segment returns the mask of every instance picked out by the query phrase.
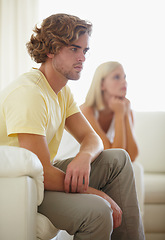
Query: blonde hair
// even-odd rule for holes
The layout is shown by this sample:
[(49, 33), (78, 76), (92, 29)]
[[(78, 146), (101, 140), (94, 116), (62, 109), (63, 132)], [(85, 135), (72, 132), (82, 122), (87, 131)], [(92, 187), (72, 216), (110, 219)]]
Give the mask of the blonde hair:
[(91, 85), (88, 91), (85, 101), (86, 106), (93, 107), (98, 110), (103, 110), (105, 107), (103, 102), (101, 86), (103, 80), (106, 76), (117, 68), (117, 67), (122, 66), (119, 62), (115, 62), (111, 61), (109, 62), (105, 62), (98, 66), (94, 74)]

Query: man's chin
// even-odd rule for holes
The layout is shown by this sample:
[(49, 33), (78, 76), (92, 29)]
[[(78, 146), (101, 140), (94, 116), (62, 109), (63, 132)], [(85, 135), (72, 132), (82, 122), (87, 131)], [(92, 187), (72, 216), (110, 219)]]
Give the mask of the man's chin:
[(76, 81), (80, 79), (80, 73), (79, 75), (70, 77), (69, 80), (71, 80)]

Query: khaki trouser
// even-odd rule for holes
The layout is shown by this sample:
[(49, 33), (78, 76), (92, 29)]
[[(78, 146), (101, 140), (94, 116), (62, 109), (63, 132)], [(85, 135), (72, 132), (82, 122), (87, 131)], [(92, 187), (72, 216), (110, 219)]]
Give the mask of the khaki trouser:
[[(56, 228), (66, 230), (70, 235), (74, 235), (74, 240), (143, 240), (145, 239), (136, 193), (134, 176), (130, 159), (126, 151), (121, 149), (110, 149), (102, 152), (91, 165), (90, 186), (103, 191), (111, 197), (120, 207), (123, 213), (121, 226), (113, 230), (113, 223), (112, 210), (110, 204), (105, 200), (98, 196), (90, 194), (67, 193), (51, 191), (45, 191), (44, 201), (39, 208), (39, 212), (47, 216)], [(55, 166), (66, 172), (67, 165), (73, 159), (68, 159), (66, 160), (55, 162)]]

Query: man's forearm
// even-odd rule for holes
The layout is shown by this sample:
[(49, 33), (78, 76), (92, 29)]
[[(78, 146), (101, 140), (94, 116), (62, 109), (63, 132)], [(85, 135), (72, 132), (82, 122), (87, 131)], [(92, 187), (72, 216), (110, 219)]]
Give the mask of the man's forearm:
[(51, 165), (48, 167), (44, 168), (44, 186), (45, 190), (56, 191), (62, 192), (66, 191), (64, 189), (64, 185), (65, 173), (59, 169)]
[(102, 152), (104, 148), (103, 143), (101, 139), (97, 134), (92, 132), (93, 133), (89, 133), (83, 140), (81, 144), (79, 154), (84, 153), (89, 156), (90, 162), (93, 162), (96, 157)]

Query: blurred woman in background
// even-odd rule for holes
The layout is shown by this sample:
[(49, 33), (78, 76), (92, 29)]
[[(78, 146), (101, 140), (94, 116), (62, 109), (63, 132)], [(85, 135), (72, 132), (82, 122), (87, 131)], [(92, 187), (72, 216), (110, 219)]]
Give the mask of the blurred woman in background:
[(133, 118), (133, 114), (131, 108), (130, 101), (126, 98), (127, 88), (126, 76), (123, 67), (120, 63), (116, 62), (105, 62), (99, 66), (96, 70), (89, 90), (86, 97), (85, 103), (80, 107), (82, 112), (90, 123), (94, 129), (101, 138), (103, 142), (105, 149), (114, 148), (122, 148), (126, 150), (129, 154), (133, 163), (138, 154), (138, 149), (134, 134), (133, 127), (134, 122)]

